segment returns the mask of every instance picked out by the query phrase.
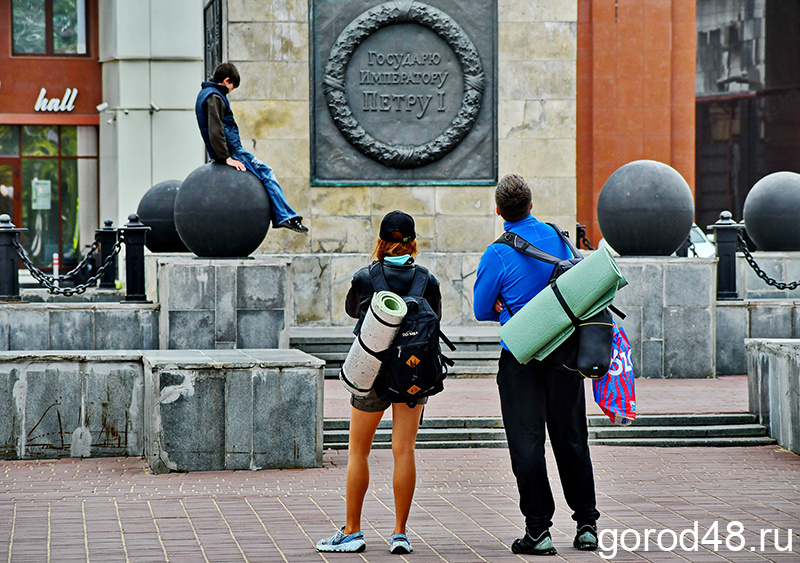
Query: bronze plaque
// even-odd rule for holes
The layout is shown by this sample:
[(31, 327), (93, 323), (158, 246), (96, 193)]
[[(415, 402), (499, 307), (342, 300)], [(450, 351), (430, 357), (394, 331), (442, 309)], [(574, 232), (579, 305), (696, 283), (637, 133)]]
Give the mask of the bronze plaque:
[(393, 0), (389, 2), (314, 0), (312, 8), (312, 183), (316, 185), (433, 184), (479, 184), (496, 182), (497, 162), (495, 104), (496, 3), (492, 1), (417, 0)]

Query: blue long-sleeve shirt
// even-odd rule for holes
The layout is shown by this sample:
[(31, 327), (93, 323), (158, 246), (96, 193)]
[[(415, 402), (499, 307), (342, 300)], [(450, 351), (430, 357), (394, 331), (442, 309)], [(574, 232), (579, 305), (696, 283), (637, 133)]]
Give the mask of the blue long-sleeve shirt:
[[(493, 243), (485, 251), (479, 263), (476, 280), (473, 291), (473, 308), (476, 319), (483, 321), (499, 321), (501, 325), (508, 321), (511, 316), (505, 306), (500, 314), (493, 309), (500, 293), (514, 313), (518, 312), (526, 303), (546, 287), (554, 266), (525, 255), (507, 245)], [(560, 258), (572, 258), (571, 251), (552, 227), (539, 221), (531, 215), (521, 221), (504, 223), (504, 231), (511, 231), (542, 250)]]

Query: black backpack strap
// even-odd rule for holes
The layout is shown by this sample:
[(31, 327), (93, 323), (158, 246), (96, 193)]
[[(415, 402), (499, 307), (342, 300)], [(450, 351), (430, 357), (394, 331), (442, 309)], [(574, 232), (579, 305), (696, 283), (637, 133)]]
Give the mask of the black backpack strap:
[[(504, 244), (538, 260), (554, 265), (564, 260), (540, 249), (527, 241), (522, 237), (515, 233), (507, 231), (496, 240), (495, 243)], [(568, 247), (574, 258), (583, 257), (566, 232), (556, 225), (551, 223), (546, 223), (552, 227)]]
[[(427, 286), (429, 275), (428, 271), (424, 268), (419, 266), (415, 266), (415, 271), (411, 286), (407, 294), (419, 297), (424, 297), (425, 290)], [(370, 266), (369, 271), (374, 291), (376, 292), (383, 291), (390, 291), (386, 280), (382, 262), (379, 261), (374, 263)]]
[(504, 244), (533, 258), (546, 263), (555, 265), (561, 261), (562, 259), (555, 256), (540, 249), (515, 233), (507, 231), (496, 240), (495, 243)]
[(386, 281), (382, 262), (378, 261), (370, 265), (369, 271), (374, 291), (377, 292), (390, 290)]
[(415, 266), (415, 274), (410, 288), (407, 295), (419, 297), (424, 297), (425, 290), (427, 286), (429, 275), (428, 271), (426, 269), (419, 266)]
[(503, 298), (502, 293), (501, 292), (498, 296), (504, 308), (508, 311), (510, 316), (513, 316), (514, 314), (513, 310), (511, 308), (508, 304), (504, 297)]
[(563, 296), (558, 287), (557, 280), (551, 284), (554, 294), (562, 308), (570, 319), (571, 323), (576, 327), (578, 327), (580, 323), (580, 319), (578, 319), (570, 308)]
[[(455, 351), (456, 347), (444, 333), (440, 330), (439, 329), (438, 334), (440, 339), (453, 351)], [(452, 360), (449, 360), (449, 358), (446, 359), (450, 361), (452, 366)]]
[(582, 257), (582, 255), (578, 249), (569, 237), (568, 233), (555, 224), (553, 223), (546, 223), (550, 226), (558, 233), (561, 238), (569, 248), (575, 258)]

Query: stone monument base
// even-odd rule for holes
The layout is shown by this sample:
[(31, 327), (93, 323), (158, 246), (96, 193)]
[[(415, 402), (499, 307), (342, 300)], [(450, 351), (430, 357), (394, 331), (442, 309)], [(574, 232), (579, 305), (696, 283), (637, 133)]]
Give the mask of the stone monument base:
[(287, 293), (287, 268), (291, 259), (272, 255), (256, 255), (250, 258), (212, 259), (175, 254), (154, 254), (146, 257), (146, 274), (147, 298), (160, 305), (159, 334), (159, 349), (229, 349), (288, 348), (288, 329), (291, 323), (290, 297)]
[(0, 459), (29, 459), (112, 456), (144, 456), (154, 472), (207, 470), (318, 467), (322, 465), (323, 423), (323, 361), (297, 350), (57, 351), (0, 352)]

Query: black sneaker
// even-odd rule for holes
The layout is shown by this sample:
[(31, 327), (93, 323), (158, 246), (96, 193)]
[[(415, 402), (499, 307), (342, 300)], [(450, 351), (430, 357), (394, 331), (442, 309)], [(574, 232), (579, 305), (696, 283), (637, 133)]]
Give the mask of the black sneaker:
[(576, 535), (572, 546), (579, 550), (589, 551), (593, 551), (597, 549), (598, 545), (597, 530), (595, 525), (587, 524), (578, 526)]
[(527, 529), (524, 537), (514, 541), (511, 547), (512, 552), (516, 554), (547, 555), (556, 555), (558, 550), (553, 546), (550, 531), (546, 530), (542, 532), (535, 538), (531, 536)]
[(308, 233), (308, 228), (302, 224), (302, 216), (296, 216), (282, 222), (277, 225), (278, 228), (286, 228), (294, 231), (300, 233)]

